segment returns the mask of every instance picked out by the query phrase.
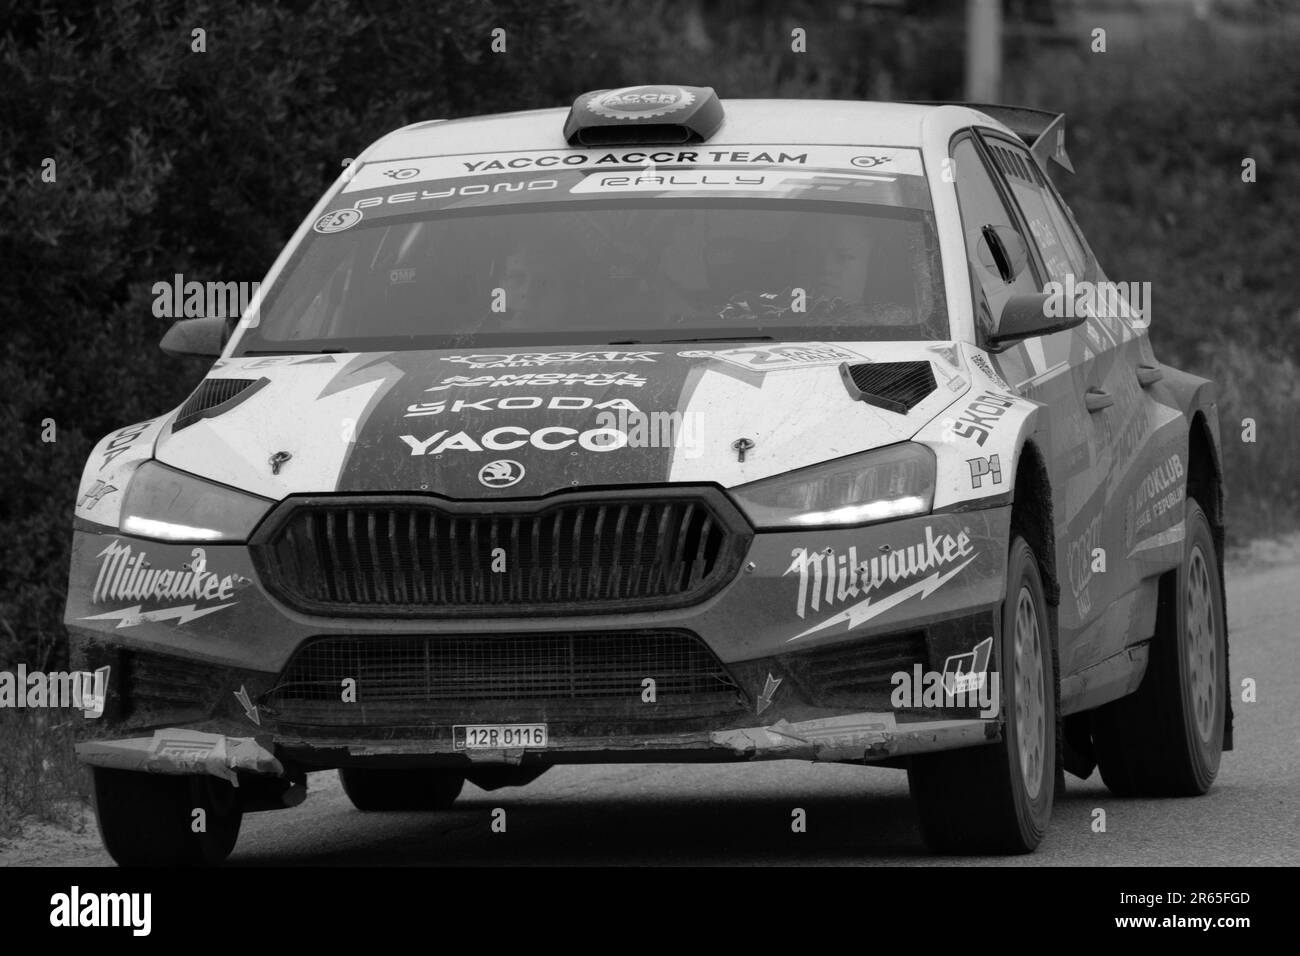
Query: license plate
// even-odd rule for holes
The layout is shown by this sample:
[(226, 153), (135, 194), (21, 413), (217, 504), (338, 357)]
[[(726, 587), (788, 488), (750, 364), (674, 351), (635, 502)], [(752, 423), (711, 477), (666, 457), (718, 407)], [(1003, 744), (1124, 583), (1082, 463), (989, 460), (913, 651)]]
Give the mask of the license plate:
[(500, 749), (543, 748), (547, 746), (547, 724), (512, 724), (508, 725), (454, 725), (453, 730), (454, 749)]

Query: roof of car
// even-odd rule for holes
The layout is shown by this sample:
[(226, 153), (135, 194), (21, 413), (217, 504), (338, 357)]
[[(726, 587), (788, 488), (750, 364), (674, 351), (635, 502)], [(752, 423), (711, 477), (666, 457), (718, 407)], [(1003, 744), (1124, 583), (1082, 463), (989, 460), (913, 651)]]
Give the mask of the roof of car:
[[(902, 147), (920, 147), (923, 119), (941, 109), (952, 111), (954, 126), (970, 124), (974, 112), (961, 107), (841, 100), (770, 99), (724, 99), (725, 118), (720, 128), (706, 143), (686, 149), (704, 149), (717, 145), (780, 144), (855, 144)], [(563, 131), (568, 108), (553, 108), (416, 123), (393, 132), (376, 142), (364, 155), (367, 162), (467, 153), (568, 148)]]

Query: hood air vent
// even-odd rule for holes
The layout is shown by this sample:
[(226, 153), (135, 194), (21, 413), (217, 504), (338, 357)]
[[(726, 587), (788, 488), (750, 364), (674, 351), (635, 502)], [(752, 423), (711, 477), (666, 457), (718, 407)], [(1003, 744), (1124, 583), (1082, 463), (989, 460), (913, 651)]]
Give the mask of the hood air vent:
[(840, 371), (850, 395), (855, 399), (900, 414), (904, 415), (938, 387), (929, 361), (841, 364)]
[(269, 383), (269, 378), (252, 379), (214, 378), (204, 380), (182, 406), (172, 427), (173, 433), (206, 418), (216, 417), (243, 402)]

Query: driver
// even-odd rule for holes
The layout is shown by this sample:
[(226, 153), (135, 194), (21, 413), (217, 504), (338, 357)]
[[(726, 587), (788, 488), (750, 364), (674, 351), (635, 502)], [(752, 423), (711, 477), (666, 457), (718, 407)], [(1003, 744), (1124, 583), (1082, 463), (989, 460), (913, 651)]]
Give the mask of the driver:
[(811, 266), (808, 271), (814, 282), (809, 294), (840, 299), (850, 306), (862, 308), (876, 243), (870, 228), (870, 221), (835, 216), (828, 227), (815, 230), (809, 238), (808, 248)]
[(558, 239), (550, 243), (535, 239), (520, 244), (505, 258), (497, 287), (505, 312), (492, 311), (480, 331), (535, 331), (556, 329), (567, 323), (575, 304), (575, 277), (572, 260), (565, 250), (563, 241)]
[[(898, 282), (910, 282), (910, 277), (889, 275), (886, 251), (878, 230), (887, 225), (879, 220), (847, 215), (818, 216), (798, 228), (790, 237), (797, 252), (788, 287), (783, 290), (735, 295), (720, 315), (724, 318), (758, 316), (808, 323), (892, 325), (912, 324), (917, 320), (911, 307), (890, 300), (901, 298)], [(804, 307), (801, 314), (794, 311), (795, 289), (804, 290)]]

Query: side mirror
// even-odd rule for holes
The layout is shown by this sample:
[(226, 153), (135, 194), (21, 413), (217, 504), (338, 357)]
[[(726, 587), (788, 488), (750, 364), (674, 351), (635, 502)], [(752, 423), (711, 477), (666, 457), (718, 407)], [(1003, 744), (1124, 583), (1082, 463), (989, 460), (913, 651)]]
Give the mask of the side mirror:
[(1028, 265), (1028, 247), (1022, 236), (1015, 230), (1008, 226), (984, 225), (981, 230), (981, 238), (977, 246), (979, 260), (984, 267), (1001, 278), (1003, 282), (1012, 282)]
[(196, 356), (219, 357), (229, 336), (227, 319), (218, 317), (199, 318), (179, 320), (173, 323), (161, 341), (160, 346), (163, 351), (173, 356)]
[(1029, 293), (1012, 296), (1003, 307), (996, 332), (989, 336), (989, 346), (1004, 346), (1008, 343), (1061, 331), (1083, 324), (1088, 316), (1076, 313), (1072, 305), (1063, 294)]

